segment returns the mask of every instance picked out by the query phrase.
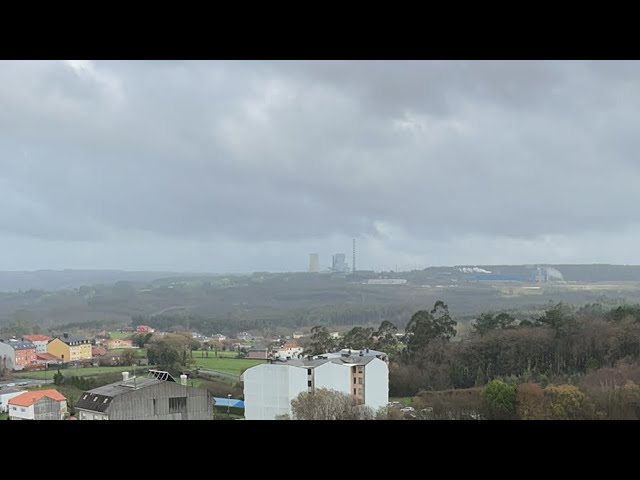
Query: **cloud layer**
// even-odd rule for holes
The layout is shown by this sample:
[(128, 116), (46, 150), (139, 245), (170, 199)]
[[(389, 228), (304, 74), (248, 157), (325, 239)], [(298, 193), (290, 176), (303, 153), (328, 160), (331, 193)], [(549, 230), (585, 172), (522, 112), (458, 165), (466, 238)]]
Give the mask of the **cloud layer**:
[(359, 238), (361, 268), (409, 267), (461, 263), (594, 262), (640, 263), (635, 247), (640, 237), (639, 188), (640, 63), (636, 62), (370, 62), (91, 62), (4, 62), (0, 65), (0, 249), (11, 253), (2, 269), (65, 268), (187, 269), (205, 271), (305, 270), (307, 252), (320, 251), (326, 258), (336, 251), (350, 252), (350, 237)]

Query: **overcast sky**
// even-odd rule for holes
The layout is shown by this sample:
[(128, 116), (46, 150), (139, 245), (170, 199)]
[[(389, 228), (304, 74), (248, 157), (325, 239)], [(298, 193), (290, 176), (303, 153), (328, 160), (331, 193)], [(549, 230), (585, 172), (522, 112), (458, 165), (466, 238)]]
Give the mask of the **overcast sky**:
[(230, 272), (306, 270), (309, 252), (319, 252), (321, 266), (329, 266), (331, 253), (345, 252), (351, 264), (351, 238), (357, 238), (359, 269), (408, 269), (439, 265), (550, 263), (640, 263), (640, 62), (499, 62), (399, 61), (247, 62), (76, 61), (0, 62), (0, 270), (89, 269), (164, 270)]

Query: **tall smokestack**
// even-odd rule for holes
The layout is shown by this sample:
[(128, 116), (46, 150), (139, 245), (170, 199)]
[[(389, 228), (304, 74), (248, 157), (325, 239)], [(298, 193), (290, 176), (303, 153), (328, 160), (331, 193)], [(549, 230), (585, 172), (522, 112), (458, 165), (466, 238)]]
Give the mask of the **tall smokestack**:
[(352, 271), (355, 275), (356, 269), (356, 241), (354, 237), (353, 242), (353, 250), (352, 267)]

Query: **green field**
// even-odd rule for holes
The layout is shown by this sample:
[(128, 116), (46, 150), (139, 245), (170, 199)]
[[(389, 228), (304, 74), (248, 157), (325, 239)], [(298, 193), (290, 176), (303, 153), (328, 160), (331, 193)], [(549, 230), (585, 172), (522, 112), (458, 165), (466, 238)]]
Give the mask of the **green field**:
[[(217, 358), (236, 358), (238, 353), (234, 351), (217, 351)], [(192, 358), (202, 358), (206, 356), (206, 351), (197, 350), (192, 352)], [(216, 352), (210, 350), (208, 354), (210, 358), (216, 358)]]
[[(65, 377), (77, 376), (79, 377), (92, 376), (109, 373), (128, 371), (133, 373), (133, 366), (128, 366), (124, 367), (120, 366), (118, 367), (103, 367), (73, 368), (60, 369), (60, 371)], [(45, 379), (45, 373), (46, 375), (46, 379), (50, 380), (53, 379), (53, 375), (57, 372), (57, 368), (52, 368), (47, 371), (27, 372), (14, 373), (14, 378)], [(147, 373), (147, 367), (136, 367), (136, 370), (141, 372)]]
[(132, 334), (133, 333), (125, 333), (116, 331), (113, 331), (109, 332), (109, 334), (112, 339), (125, 339), (129, 338)]
[(0, 413), (0, 420), (7, 420), (8, 418), (8, 413)]
[(110, 355), (114, 355), (121, 354), (126, 351), (132, 351), (135, 353), (135, 357), (140, 358), (145, 358), (146, 356), (146, 348), (127, 349), (123, 348), (124, 349), (118, 349), (108, 350), (108, 354)]
[(211, 352), (209, 358), (200, 358), (194, 353), (194, 359), (196, 366), (219, 372), (230, 374), (238, 376), (246, 369), (265, 362), (264, 360), (253, 360), (229, 358), (216, 358), (211, 356)]

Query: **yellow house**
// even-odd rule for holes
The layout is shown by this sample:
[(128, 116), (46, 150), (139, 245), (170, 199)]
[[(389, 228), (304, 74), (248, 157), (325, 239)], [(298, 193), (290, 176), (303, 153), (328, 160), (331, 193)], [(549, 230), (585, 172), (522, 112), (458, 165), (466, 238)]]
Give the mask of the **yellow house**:
[(54, 339), (47, 344), (47, 353), (51, 354), (63, 360), (64, 363), (68, 362), (92, 358), (91, 341), (80, 337), (70, 335), (66, 333), (62, 337), (58, 337)]

